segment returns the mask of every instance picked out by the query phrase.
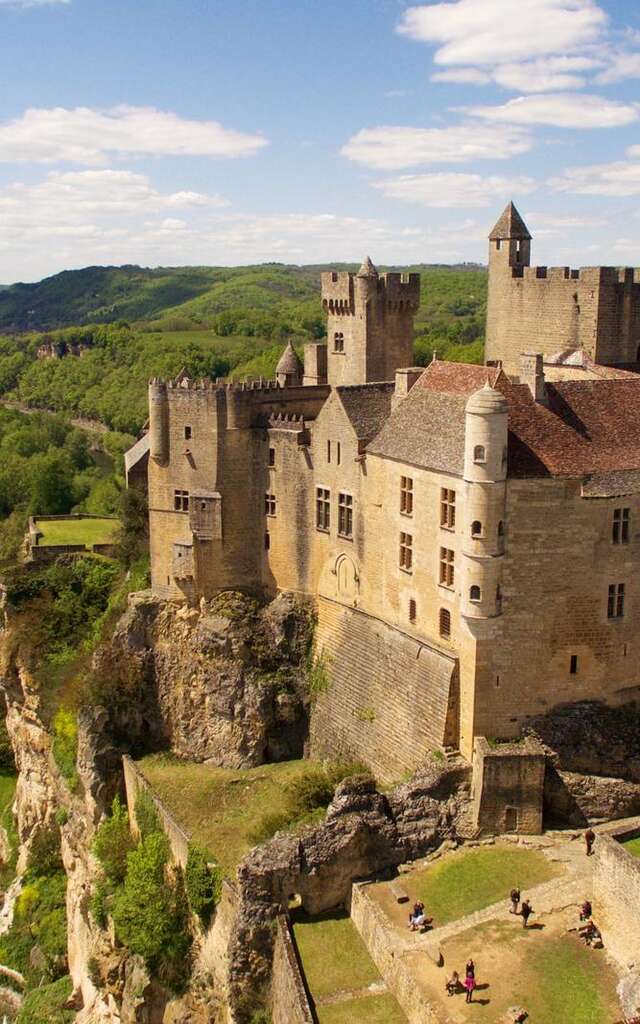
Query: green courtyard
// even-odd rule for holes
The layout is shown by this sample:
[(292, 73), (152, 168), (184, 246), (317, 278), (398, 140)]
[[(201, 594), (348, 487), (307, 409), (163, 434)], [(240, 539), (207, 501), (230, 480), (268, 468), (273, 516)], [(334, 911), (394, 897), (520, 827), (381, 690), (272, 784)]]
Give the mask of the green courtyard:
[(626, 851), (636, 857), (640, 857), (640, 836), (638, 836), (627, 840), (623, 842), (624, 847)]
[(58, 520), (54, 519), (38, 518), (34, 521), (42, 535), (38, 542), (38, 547), (69, 545), (83, 545), (89, 549), (95, 544), (107, 544), (113, 542), (119, 526), (118, 520), (108, 518), (96, 517), (95, 518), (63, 519)]

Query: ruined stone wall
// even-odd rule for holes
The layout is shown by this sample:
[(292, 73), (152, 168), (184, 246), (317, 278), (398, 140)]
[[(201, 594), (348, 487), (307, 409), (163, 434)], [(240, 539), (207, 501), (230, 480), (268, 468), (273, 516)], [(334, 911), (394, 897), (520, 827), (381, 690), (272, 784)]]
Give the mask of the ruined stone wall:
[(326, 677), (326, 684), (318, 694), (311, 715), (311, 751), (313, 756), (327, 755), (353, 758), (366, 762), (380, 779), (393, 780), (416, 768), (433, 749), (455, 742), (455, 734), (451, 711), (456, 706), (457, 665), (455, 657), (395, 629), (380, 620), (336, 602), (319, 598), (316, 652)]
[(637, 911), (640, 901), (640, 859), (627, 852), (621, 844), (609, 836), (598, 835), (594, 849), (593, 904), (594, 920), (601, 931), (605, 947), (625, 967), (631, 960), (637, 963), (640, 947), (640, 921)]
[(577, 272), (567, 268), (521, 267), (513, 274), (511, 268), (496, 260), (492, 249), (490, 257), (489, 288), (485, 356), (488, 361), (501, 360), (506, 373), (518, 374), (520, 352), (537, 351), (550, 355), (563, 349), (581, 347), (597, 362), (625, 363), (635, 361), (640, 340), (640, 285), (633, 279), (633, 271), (620, 273), (614, 268), (583, 268)]
[[(581, 498), (577, 480), (509, 480), (507, 489), (506, 546), (503, 580), (502, 616), (489, 623), (468, 625), (477, 635), (475, 734), (505, 738), (515, 736), (529, 717), (545, 713), (559, 704), (594, 699), (616, 706), (638, 697), (640, 690), (638, 667), (638, 633), (640, 625), (640, 582), (634, 569), (640, 537), (640, 505), (636, 496), (596, 500)], [(631, 527), (629, 544), (612, 544), (613, 509), (622, 506), (631, 508)], [(608, 584), (625, 584), (625, 617), (608, 620)], [(572, 673), (572, 656), (578, 658)]]
[(141, 791), (147, 792), (153, 801), (161, 826), (169, 841), (174, 862), (185, 869), (188, 857), (188, 851), (189, 837), (175, 819), (164, 803), (155, 793), (147, 780), (128, 755), (124, 755), (122, 760), (128, 812), (133, 831), (137, 834), (137, 824), (135, 812), (136, 801)]
[(543, 811), (543, 799), (546, 759), (541, 749), (535, 749), (533, 744), (514, 745), (492, 749), (484, 737), (476, 737), (474, 747), (472, 792), (473, 800), (474, 823), (480, 831), (489, 834), (512, 832), (523, 834), (538, 834), (542, 833)]
[(302, 973), (299, 964), (295, 946), (288, 922), (284, 915), (280, 915), (277, 919), (271, 987), (272, 997), (271, 1011), (273, 1024), (314, 1024), (314, 1018)]

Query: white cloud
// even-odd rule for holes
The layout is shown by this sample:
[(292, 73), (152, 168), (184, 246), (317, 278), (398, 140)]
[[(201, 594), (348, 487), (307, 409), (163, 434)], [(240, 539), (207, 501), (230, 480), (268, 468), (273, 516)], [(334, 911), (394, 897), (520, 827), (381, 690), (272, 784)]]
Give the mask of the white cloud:
[(486, 207), (495, 203), (500, 199), (508, 198), (515, 194), (523, 195), (534, 191), (537, 186), (533, 179), (525, 177), (482, 176), (475, 174), (442, 172), (417, 175), (405, 175), (372, 183), (373, 187), (379, 189), (386, 197), (434, 208), (456, 207), (461, 208)]
[(613, 84), (628, 78), (640, 78), (640, 52), (617, 52), (610, 55), (610, 65), (598, 74), (594, 80), (599, 84)]
[(372, 168), (387, 170), (445, 162), (460, 163), (481, 159), (507, 159), (532, 149), (532, 140), (528, 134), (517, 128), (477, 124), (471, 125), (465, 124), (443, 128), (420, 128), (397, 126), (389, 126), (360, 130), (343, 146), (341, 153), (348, 158)]
[(512, 0), (457, 0), (447, 3), (437, 3), (409, 8), (403, 15), (397, 31), (414, 39), (438, 45), (434, 58), (435, 63), (442, 65), (461, 64), (492, 64), (529, 59), (533, 56), (569, 52), (596, 40), (607, 23), (607, 14), (592, 0), (519, 0), (516, 6)]
[(631, 197), (640, 195), (640, 146), (633, 146), (626, 151), (629, 159), (608, 163), (566, 168), (561, 176), (551, 178), (548, 183), (555, 191), (582, 195), (620, 197)]
[(517, 97), (499, 106), (480, 106), (463, 108), (464, 112), (492, 121), (527, 126), (537, 124), (544, 124), (558, 127), (584, 129), (625, 126), (638, 119), (638, 110), (636, 105), (614, 101), (596, 95), (582, 94), (552, 94), (550, 95), (534, 95)]
[(453, 68), (449, 70), (437, 72), (431, 75), (431, 81), (461, 84), (471, 84), (484, 85), (490, 83), (492, 79), (488, 73), (477, 68)]
[(263, 137), (227, 129), (217, 122), (188, 120), (173, 113), (147, 108), (122, 105), (103, 112), (88, 108), (28, 109), (21, 118), (0, 124), (0, 161), (40, 163), (69, 162), (90, 165), (104, 165), (110, 155), (199, 155), (215, 158), (229, 158), (253, 155), (268, 142)]

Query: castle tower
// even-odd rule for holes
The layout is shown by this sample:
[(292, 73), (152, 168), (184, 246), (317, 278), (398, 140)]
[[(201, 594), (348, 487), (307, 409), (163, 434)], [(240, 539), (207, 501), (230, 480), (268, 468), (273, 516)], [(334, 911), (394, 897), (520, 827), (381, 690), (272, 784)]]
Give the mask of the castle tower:
[(510, 325), (510, 302), (513, 277), (522, 277), (522, 268), (530, 266), (531, 235), (514, 204), (510, 201), (489, 235), (488, 286), (485, 352), (485, 360), (491, 363), (503, 358), (503, 335)]
[(471, 395), (466, 405), (465, 416), (464, 506), (463, 523), (461, 612), (466, 619), (485, 619), (501, 615), (501, 582), (504, 547), (508, 425), (508, 406), (503, 394), (487, 385)]
[(164, 466), (169, 460), (169, 420), (167, 387), (165, 382), (154, 377), (149, 383), (149, 422), (150, 456), (155, 462)]
[(276, 367), (276, 379), (279, 387), (298, 386), (302, 384), (303, 372), (303, 366), (292, 344), (290, 339)]
[(419, 274), (386, 273), (381, 275), (367, 256), (357, 274), (346, 272), (330, 272), (322, 274), (322, 302), (327, 315), (327, 376), (329, 385), (355, 385), (369, 382), (393, 380), (396, 369), (413, 365), (413, 320), (418, 308), (420, 296)]

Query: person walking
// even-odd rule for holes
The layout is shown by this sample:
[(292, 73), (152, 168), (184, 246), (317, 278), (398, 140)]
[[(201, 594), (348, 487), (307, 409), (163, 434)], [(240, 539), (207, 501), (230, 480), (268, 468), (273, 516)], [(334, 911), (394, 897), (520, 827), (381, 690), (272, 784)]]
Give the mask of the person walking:
[(588, 856), (592, 855), (593, 846), (596, 838), (595, 832), (589, 827), (586, 831), (584, 836), (585, 840), (586, 848), (586, 855)]
[(475, 965), (473, 959), (470, 958), (467, 962), (465, 970), (465, 977), (475, 977)]
[(585, 898), (580, 908), (580, 921), (585, 921), (590, 919), (592, 915), (592, 905), (590, 901)]
[(521, 913), (523, 920), (523, 928), (527, 928), (528, 924), (528, 920), (532, 913), (533, 913), (533, 909), (530, 904), (528, 900), (524, 900), (522, 903), (520, 914)]
[(510, 912), (513, 914), (518, 914), (518, 907), (520, 900), (521, 894), (519, 888), (516, 887), (512, 889), (510, 894), (511, 908)]
[(476, 982), (474, 974), (467, 974), (464, 984), (466, 991), (466, 1003), (472, 1003), (472, 998), (473, 992), (476, 986)]

